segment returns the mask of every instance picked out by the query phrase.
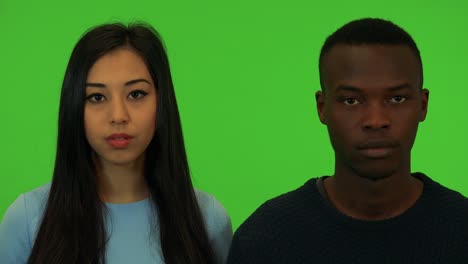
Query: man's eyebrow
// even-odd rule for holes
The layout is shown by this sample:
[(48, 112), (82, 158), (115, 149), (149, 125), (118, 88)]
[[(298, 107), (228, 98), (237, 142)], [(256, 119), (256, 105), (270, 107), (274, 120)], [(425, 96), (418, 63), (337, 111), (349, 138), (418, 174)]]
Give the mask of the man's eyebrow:
[[(362, 90), (361, 88), (350, 85), (340, 85), (334, 90), (337, 92), (341, 91), (358, 92), (358, 93), (362, 92)], [(412, 86), (408, 83), (405, 83), (397, 85), (388, 87), (385, 89), (391, 91), (396, 91), (410, 88)]]
[(391, 91), (396, 91), (404, 89), (407, 89), (411, 87), (412, 86), (408, 83), (404, 83), (402, 84), (386, 88)]
[[(142, 79), (137, 79), (131, 80), (125, 83), (124, 86), (131, 86), (137, 83), (142, 82), (146, 83), (151, 85), (151, 82), (145, 79), (141, 78)], [(107, 87), (105, 84), (101, 83), (86, 83), (86, 87), (104, 88)]]
[(357, 92), (361, 92), (363, 91), (359, 88), (354, 86), (348, 85), (340, 85), (336, 87), (335, 92), (344, 91)]

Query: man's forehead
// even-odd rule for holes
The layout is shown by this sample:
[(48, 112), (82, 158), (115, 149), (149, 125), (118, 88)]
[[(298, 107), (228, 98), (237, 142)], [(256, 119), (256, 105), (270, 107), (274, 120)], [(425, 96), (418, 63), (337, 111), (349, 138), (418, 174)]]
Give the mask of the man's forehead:
[(352, 45), (340, 44), (333, 47), (326, 55), (322, 64), (325, 83), (334, 87), (342, 83), (379, 83), (383, 84), (408, 83), (418, 82), (420, 78), (420, 66), (418, 60), (409, 47), (402, 45), (382, 45), (378, 44)]
[(384, 59), (396, 61), (404, 61), (413, 60), (417, 63), (417, 58), (411, 48), (405, 45), (399, 44), (336, 44), (327, 52), (323, 58), (324, 64), (329, 64), (337, 61), (341, 62), (358, 63), (362, 63), (368, 61), (372, 62), (372, 61)]

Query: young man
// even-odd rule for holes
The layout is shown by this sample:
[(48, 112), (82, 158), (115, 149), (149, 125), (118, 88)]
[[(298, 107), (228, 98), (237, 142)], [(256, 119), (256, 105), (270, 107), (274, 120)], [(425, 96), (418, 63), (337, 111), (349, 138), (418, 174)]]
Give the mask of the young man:
[(333, 176), (308, 180), (302, 187), (266, 202), (241, 225), (235, 234), (228, 260), (230, 264), (265, 263), (468, 263), (468, 199), (457, 192), (447, 189), (421, 173), (411, 173), (410, 158), (419, 123), (425, 119), (428, 105), (429, 91), (423, 88), (422, 64), (418, 48), (409, 34), (391, 22), (379, 19), (361, 19), (349, 23), (340, 28), (327, 39), (321, 51), (319, 65), (322, 90), (316, 93), (317, 108), (320, 121), (327, 126), (330, 138), (335, 154), (335, 171)]

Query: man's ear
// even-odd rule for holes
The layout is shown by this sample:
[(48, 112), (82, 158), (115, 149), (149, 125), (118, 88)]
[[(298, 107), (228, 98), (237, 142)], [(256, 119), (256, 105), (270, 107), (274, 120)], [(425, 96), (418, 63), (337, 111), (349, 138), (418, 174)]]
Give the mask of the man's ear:
[(426, 117), (428, 109), (429, 95), (430, 94), (428, 89), (422, 89), (421, 92), (421, 100), (422, 106), (421, 111), (420, 122), (424, 121)]
[(327, 124), (325, 116), (325, 95), (323, 91), (320, 90), (315, 93), (317, 111), (319, 119), (320, 119), (321, 123), (326, 125)]

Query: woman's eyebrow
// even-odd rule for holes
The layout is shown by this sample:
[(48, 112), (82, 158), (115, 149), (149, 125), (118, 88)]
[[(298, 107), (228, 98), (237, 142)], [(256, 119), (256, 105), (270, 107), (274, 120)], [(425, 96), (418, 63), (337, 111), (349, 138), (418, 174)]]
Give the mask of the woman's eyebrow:
[(125, 86), (130, 86), (137, 83), (142, 82), (144, 82), (151, 85), (151, 82), (143, 78), (139, 78), (141, 79), (137, 79), (129, 81), (125, 83)]
[[(139, 78), (141, 79), (136, 79), (128, 81), (123, 85), (126, 86), (130, 86), (140, 82), (143, 82), (151, 85), (151, 82), (143, 78)], [(86, 83), (86, 87), (104, 88), (107, 87), (105, 84), (101, 83)]]

